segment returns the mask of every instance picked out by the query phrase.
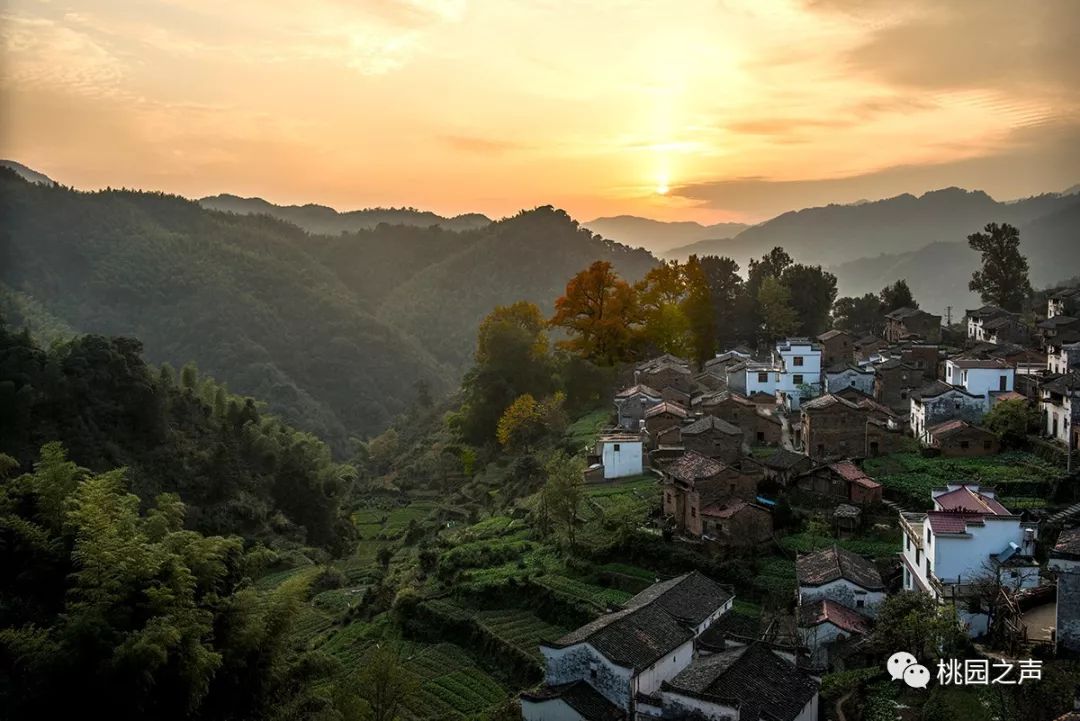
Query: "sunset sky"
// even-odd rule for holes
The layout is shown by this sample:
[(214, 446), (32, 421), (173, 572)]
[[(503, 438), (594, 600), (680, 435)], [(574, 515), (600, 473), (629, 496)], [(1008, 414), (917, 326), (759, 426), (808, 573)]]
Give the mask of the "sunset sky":
[(525, 207), (554, 203), (582, 220), (620, 213), (700, 221), (759, 220), (787, 209), (957, 185), (983, 189), (1002, 200), (1080, 184), (1080, 2), (1073, 0), (920, 0), (900, 3), (893, 0), (614, 0), (603, 2), (540, 0), (138, 0), (5, 0), (0, 28), (0, 153), (79, 189), (121, 185), (197, 196), (226, 192), (284, 203), (320, 202), (341, 209), (408, 204), (446, 214), (476, 211), (499, 217)]

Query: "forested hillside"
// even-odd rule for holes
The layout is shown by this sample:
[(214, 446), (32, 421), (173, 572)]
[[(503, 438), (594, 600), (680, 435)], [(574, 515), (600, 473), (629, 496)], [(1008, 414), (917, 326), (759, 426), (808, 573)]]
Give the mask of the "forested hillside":
[(628, 277), (639, 277), (656, 262), (651, 255), (602, 240), (577, 226), (566, 214), (546, 207), (476, 230), (458, 233), (435, 227), (379, 225), (373, 229), (328, 236), (312, 235), (291, 224), (265, 216), (214, 212), (176, 196), (129, 191), (79, 192), (65, 188), (29, 184), (10, 171), (0, 173), (0, 210), (6, 221), (0, 249), (0, 304), (16, 327), (27, 323), (44, 337), (62, 337), (72, 331), (133, 336), (144, 342), (149, 360), (180, 365), (192, 361), (237, 392), (267, 399), (269, 410), (329, 441), (338, 453), (348, 453), (349, 437), (376, 434), (415, 398), (418, 382), (437, 394), (454, 387), (471, 356), (477, 323), (492, 306), (525, 297), (549, 308), (572, 271), (598, 258), (610, 260)]
[(313, 233), (335, 234), (373, 228), (381, 224), (406, 225), (424, 227), (436, 225), (449, 230), (467, 230), (485, 227), (491, 222), (486, 216), (476, 213), (465, 214), (449, 218), (412, 208), (375, 208), (353, 211), (339, 212), (332, 208), (314, 204), (282, 206), (270, 203), (260, 198), (242, 198), (228, 193), (201, 198), (198, 202), (205, 208), (242, 214), (264, 214), (292, 223)]

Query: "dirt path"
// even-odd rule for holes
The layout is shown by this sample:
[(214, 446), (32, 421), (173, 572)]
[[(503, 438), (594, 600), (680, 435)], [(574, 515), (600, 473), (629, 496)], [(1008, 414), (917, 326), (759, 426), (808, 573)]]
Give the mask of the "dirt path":
[(846, 717), (843, 710), (843, 706), (847, 700), (851, 697), (854, 691), (849, 691), (849, 692), (837, 700), (835, 706), (837, 721), (846, 721)]

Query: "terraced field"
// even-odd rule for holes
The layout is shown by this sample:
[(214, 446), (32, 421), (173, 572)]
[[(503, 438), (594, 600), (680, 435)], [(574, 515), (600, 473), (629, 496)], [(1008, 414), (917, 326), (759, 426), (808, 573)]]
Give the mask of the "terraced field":
[(632, 594), (626, 591), (598, 586), (560, 575), (545, 575), (534, 579), (534, 582), (560, 595), (572, 600), (582, 601), (590, 604), (602, 611), (619, 604), (630, 598)]

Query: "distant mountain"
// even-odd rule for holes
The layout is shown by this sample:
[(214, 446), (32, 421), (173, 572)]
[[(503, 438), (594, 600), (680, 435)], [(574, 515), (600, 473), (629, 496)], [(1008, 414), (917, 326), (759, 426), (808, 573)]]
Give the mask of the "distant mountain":
[[(981, 304), (977, 296), (967, 290), (967, 283), (980, 261), (978, 254), (970, 249), (965, 241), (933, 243), (914, 251), (862, 258), (833, 266), (828, 269), (837, 276), (840, 295), (855, 295), (876, 291), (899, 278), (905, 278), (923, 308), (933, 313), (943, 313), (946, 306), (952, 305), (955, 319), (956, 313)], [(1080, 272), (1080, 253), (1076, 250), (1080, 235), (1080, 196), (1057, 198), (1065, 203), (1045, 202), (1046, 196), (1040, 196), (1030, 207), (1051, 208), (1047, 214), (1019, 225), (1022, 252), (1029, 261), (1031, 282), (1035, 288), (1044, 287)]]
[(238, 393), (268, 399), (270, 411), (327, 440), (340, 453), (347, 452), (350, 437), (377, 433), (416, 397), (415, 383), (425, 381), (435, 393), (453, 388), (472, 359), (478, 323), (494, 306), (528, 298), (549, 311), (571, 275), (597, 259), (610, 260), (628, 280), (640, 279), (657, 261), (650, 253), (607, 241), (578, 226), (565, 212), (546, 206), (476, 229), (454, 232), (438, 226), (382, 225), (353, 232), (318, 235), (267, 215), (217, 212), (180, 197), (137, 191), (86, 192), (28, 183), (11, 170), (0, 170), (0, 210), (5, 232), (0, 248), (0, 313), (13, 328), (27, 325), (42, 337), (63, 338), (74, 332), (132, 336), (144, 341), (147, 358), (179, 367), (191, 360)]
[(0, 159), (0, 167), (7, 168), (13, 171), (25, 180), (37, 184), (52, 185), (56, 182), (47, 176), (32, 169), (16, 161)]
[(205, 208), (239, 214), (265, 214), (294, 224), (312, 233), (335, 234), (373, 228), (380, 224), (405, 225), (426, 227), (436, 225), (449, 230), (461, 231), (484, 227), (492, 222), (482, 214), (465, 214), (449, 218), (427, 211), (422, 211), (410, 208), (379, 208), (340, 212), (332, 208), (315, 204), (282, 206), (273, 204), (261, 198), (244, 198), (227, 193), (203, 198), (198, 201)]
[(735, 249), (742, 253), (743, 247), (736, 245), (732, 237), (722, 237), (703, 240), (669, 249), (660, 254), (663, 258), (682, 261), (687, 260), (691, 255), (704, 256), (708, 255), (725, 256), (731, 256)]
[(666, 250), (708, 239), (733, 237), (750, 226), (739, 223), (720, 223), (706, 226), (693, 221), (667, 222), (629, 215), (598, 218), (592, 221), (581, 223), (584, 227), (604, 237), (632, 247), (642, 247), (654, 253), (667, 255)]

